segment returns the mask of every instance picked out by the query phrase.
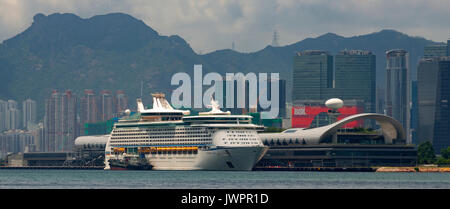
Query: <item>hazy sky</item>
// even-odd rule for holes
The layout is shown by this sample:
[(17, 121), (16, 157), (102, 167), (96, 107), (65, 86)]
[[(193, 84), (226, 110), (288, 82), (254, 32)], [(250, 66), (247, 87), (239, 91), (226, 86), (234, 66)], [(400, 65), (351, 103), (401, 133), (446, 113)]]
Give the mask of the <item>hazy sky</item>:
[(144, 22), (162, 35), (178, 35), (185, 39), (195, 51), (205, 53), (220, 49), (231, 48), (232, 42), (235, 41), (235, 50), (243, 52), (250, 52), (260, 50), (272, 42), (273, 31), (278, 30), (280, 45), (291, 44), (309, 37), (316, 37), (325, 33), (330, 32), (347, 37), (375, 32), (384, 29), (394, 29), (413, 36), (420, 36), (439, 42), (446, 41), (450, 36), (450, 0), (227, 0), (106, 0), (0, 0), (0, 41), (10, 38), (26, 29), (32, 22), (32, 17), (37, 13), (48, 15), (54, 13), (73, 13), (83, 18), (89, 18), (95, 15), (117, 12), (127, 13)]

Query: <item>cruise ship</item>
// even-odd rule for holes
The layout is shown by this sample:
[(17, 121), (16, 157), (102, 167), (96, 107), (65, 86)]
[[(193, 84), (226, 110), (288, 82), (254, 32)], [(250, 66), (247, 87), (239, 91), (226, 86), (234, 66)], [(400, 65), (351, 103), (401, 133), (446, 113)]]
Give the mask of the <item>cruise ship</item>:
[(136, 162), (147, 162), (150, 169), (157, 170), (250, 170), (263, 156), (269, 147), (263, 145), (257, 132), (263, 130), (264, 126), (259, 126), (251, 123), (252, 116), (242, 115), (232, 115), (228, 112), (221, 111), (216, 101), (211, 101), (211, 111), (198, 113), (199, 115), (191, 116), (189, 111), (174, 109), (168, 102), (162, 93), (153, 94), (153, 109), (145, 109), (141, 99), (137, 99), (137, 113), (121, 119), (115, 124), (105, 148), (105, 169), (123, 169), (127, 166), (116, 166), (116, 162), (123, 164), (132, 158)]

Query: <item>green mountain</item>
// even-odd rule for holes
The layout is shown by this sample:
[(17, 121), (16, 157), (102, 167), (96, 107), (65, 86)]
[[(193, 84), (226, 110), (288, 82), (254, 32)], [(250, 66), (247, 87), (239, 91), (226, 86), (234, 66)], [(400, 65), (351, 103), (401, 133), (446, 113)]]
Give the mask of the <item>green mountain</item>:
[(423, 54), (423, 46), (436, 43), (420, 37), (414, 37), (392, 30), (386, 30), (362, 36), (344, 37), (330, 33), (314, 38), (308, 38), (293, 44), (281, 47), (268, 46), (259, 51), (248, 53), (241, 53), (227, 49), (202, 55), (196, 54), (185, 40), (178, 36), (162, 36), (143, 22), (127, 14), (117, 13), (96, 16), (86, 19), (81, 18), (73, 14), (56, 14), (46, 16), (40, 13), (34, 16), (32, 25), (24, 31), (0, 44), (0, 99), (13, 99), (20, 102), (27, 98), (37, 100), (41, 119), (44, 113), (44, 100), (49, 97), (53, 88), (62, 91), (69, 89), (81, 98), (84, 89), (93, 89), (97, 92), (104, 89), (125, 91), (129, 98), (130, 104), (134, 104), (135, 99), (141, 95), (141, 81), (144, 85), (144, 103), (150, 104), (150, 92), (161, 91), (169, 94), (176, 87), (170, 85), (171, 76), (177, 72), (192, 73), (194, 64), (203, 64), (203, 74), (210, 72), (217, 72), (223, 75), (227, 72), (279, 72), (281, 77), (287, 80), (289, 90), (291, 85), (292, 61), (296, 51), (312, 49), (326, 50), (334, 54), (343, 49), (359, 49), (372, 51), (377, 57), (378, 86), (384, 86), (385, 51), (394, 48), (403, 48), (410, 52), (412, 76), (415, 80), (416, 66), (418, 60)]

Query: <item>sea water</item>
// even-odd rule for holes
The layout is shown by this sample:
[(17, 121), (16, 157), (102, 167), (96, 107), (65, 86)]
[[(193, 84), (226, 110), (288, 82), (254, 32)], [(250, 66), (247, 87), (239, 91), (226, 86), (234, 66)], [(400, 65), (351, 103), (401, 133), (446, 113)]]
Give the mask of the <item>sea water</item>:
[(145, 171), (122, 171), (100, 170), (28, 170), (22, 169), (12, 170), (0, 170), (0, 189), (225, 189), (349, 189), (450, 189), (450, 173), (386, 173), (364, 172), (323, 172), (267, 171)]

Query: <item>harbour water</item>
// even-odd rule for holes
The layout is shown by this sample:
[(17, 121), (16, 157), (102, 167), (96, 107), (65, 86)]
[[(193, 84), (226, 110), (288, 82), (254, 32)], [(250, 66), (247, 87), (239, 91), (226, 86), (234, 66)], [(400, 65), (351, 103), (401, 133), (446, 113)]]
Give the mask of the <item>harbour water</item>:
[(0, 170), (0, 189), (450, 189), (450, 173), (385, 173), (363, 172), (321, 172), (257, 171), (236, 172), (222, 171), (115, 171), (93, 170)]

